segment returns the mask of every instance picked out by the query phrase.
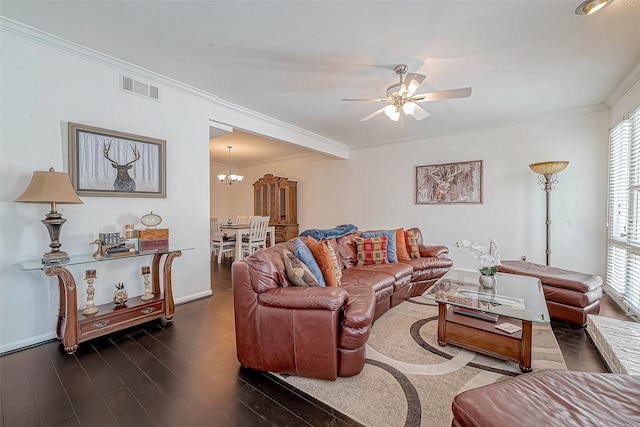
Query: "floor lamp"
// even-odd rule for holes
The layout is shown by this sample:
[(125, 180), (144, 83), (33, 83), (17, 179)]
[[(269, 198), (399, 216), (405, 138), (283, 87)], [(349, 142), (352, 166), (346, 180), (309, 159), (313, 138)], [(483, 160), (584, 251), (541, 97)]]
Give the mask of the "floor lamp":
[(551, 250), (550, 246), (551, 230), (551, 190), (553, 190), (558, 182), (557, 178), (557, 174), (565, 169), (570, 162), (564, 161), (551, 161), (549, 162), (545, 162), (530, 164), (529, 166), (531, 170), (539, 175), (538, 182), (546, 194), (546, 265), (550, 266)]

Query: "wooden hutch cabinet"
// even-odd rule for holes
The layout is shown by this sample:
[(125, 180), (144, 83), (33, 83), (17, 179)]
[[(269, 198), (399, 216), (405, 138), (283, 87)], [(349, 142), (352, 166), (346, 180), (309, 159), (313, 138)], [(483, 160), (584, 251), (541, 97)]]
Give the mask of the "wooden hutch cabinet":
[(269, 226), (275, 226), (275, 243), (281, 243), (298, 236), (297, 209), (297, 181), (291, 181), (287, 178), (275, 176), (271, 174), (267, 174), (254, 183), (254, 215), (259, 216), (270, 216)]

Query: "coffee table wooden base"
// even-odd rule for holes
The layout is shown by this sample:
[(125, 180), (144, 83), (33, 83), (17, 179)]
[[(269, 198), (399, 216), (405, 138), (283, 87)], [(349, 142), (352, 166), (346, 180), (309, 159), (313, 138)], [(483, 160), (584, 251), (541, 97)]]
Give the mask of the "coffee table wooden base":
[[(453, 313), (453, 307), (445, 303), (439, 303), (438, 332), (438, 344), (442, 346), (449, 344), (507, 361), (518, 363), (521, 372), (531, 372), (532, 328), (532, 322), (500, 316), (497, 323), (490, 322), (465, 315)], [(495, 325), (506, 322), (522, 327), (521, 331), (511, 334), (498, 330)]]

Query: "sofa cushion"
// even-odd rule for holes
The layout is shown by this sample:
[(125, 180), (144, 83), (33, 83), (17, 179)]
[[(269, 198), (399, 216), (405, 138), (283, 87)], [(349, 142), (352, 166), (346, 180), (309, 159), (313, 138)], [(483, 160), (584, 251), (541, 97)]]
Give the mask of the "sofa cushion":
[(396, 234), (394, 229), (389, 231), (372, 231), (362, 232), (362, 238), (378, 237), (387, 236), (387, 258), (389, 263), (397, 263), (398, 261), (396, 246)]
[(364, 238), (360, 237), (355, 239), (357, 251), (357, 266), (388, 263), (387, 254), (387, 236), (383, 236), (379, 237)]
[(411, 229), (410, 231), (405, 231), (406, 248), (410, 258), (413, 259), (420, 258), (420, 255), (416, 237)]
[(394, 285), (395, 281), (394, 276), (383, 272), (374, 271), (373, 269), (363, 268), (350, 268), (343, 271), (343, 284), (342, 288), (348, 289), (347, 285), (356, 284), (368, 285), (373, 289), (377, 302), (390, 298), (394, 291)]
[(326, 285), (322, 272), (312, 253), (305, 243), (299, 238), (296, 238), (294, 244), (294, 252), (295, 256), (303, 262), (310, 270), (320, 285), (321, 286), (325, 287)]
[(338, 286), (337, 279), (333, 264), (327, 245), (322, 242), (317, 241), (311, 237), (307, 237), (306, 243), (314, 257), (319, 267), (327, 286)]
[(352, 233), (336, 238), (338, 249), (337, 253), (342, 261), (344, 268), (347, 269), (357, 265), (357, 251), (356, 249), (355, 238), (362, 236), (360, 231), (356, 231), (355, 233)]
[(309, 268), (292, 253), (284, 248), (283, 253), (284, 262), (288, 279), (295, 286), (319, 286), (319, 283)]
[(405, 261), (411, 259), (407, 250), (405, 238), (405, 232), (404, 228), (396, 229), (396, 248), (398, 261)]

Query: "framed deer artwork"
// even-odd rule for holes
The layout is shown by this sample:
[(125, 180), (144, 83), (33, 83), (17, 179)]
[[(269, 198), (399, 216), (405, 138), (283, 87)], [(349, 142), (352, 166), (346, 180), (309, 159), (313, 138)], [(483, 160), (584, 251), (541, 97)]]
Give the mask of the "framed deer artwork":
[(483, 161), (475, 161), (423, 166), (416, 167), (416, 204), (481, 204), (483, 195)]
[(69, 122), (68, 128), (69, 138), (69, 168), (71, 180), (75, 190), (81, 196), (132, 197), (149, 197), (166, 198), (166, 141), (148, 137), (93, 127)]

